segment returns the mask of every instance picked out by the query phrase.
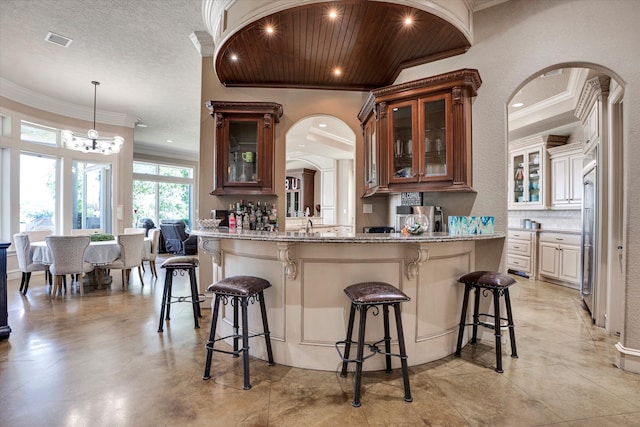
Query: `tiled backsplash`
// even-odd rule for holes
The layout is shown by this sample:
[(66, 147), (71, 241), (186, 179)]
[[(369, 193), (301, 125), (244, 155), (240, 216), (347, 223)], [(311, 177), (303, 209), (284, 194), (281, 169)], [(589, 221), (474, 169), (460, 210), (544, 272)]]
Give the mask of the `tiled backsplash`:
[(534, 211), (509, 211), (508, 216), (508, 228), (520, 228), (520, 219), (529, 219), (537, 222), (541, 224), (541, 229), (548, 230), (556, 230), (577, 231), (581, 231), (581, 210), (560, 210)]

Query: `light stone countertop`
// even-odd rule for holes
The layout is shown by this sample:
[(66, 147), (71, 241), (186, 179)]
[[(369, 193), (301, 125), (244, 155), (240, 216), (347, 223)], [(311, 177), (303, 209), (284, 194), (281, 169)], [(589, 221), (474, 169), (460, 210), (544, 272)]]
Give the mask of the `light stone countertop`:
[(334, 243), (390, 243), (413, 242), (432, 243), (483, 240), (505, 238), (505, 232), (498, 232), (491, 234), (469, 235), (450, 235), (446, 233), (436, 232), (419, 235), (405, 236), (399, 233), (378, 234), (374, 233), (342, 233), (320, 232), (307, 233), (303, 232), (276, 232), (254, 231), (239, 229), (232, 231), (226, 228), (206, 229), (192, 230), (191, 234), (203, 237), (230, 239), (264, 241), (291, 242)]

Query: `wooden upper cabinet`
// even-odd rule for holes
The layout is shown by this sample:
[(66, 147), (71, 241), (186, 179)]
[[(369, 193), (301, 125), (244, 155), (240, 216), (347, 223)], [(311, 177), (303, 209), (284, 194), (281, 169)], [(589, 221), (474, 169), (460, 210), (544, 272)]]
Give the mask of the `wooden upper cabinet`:
[(274, 161), (275, 125), (283, 114), (282, 106), (276, 103), (262, 102), (238, 102), (210, 101), (206, 104), (215, 120), (216, 131), (215, 136), (214, 164), (215, 166), (213, 195), (241, 195), (245, 194), (268, 195), (275, 195), (274, 182)]
[[(465, 69), (445, 74), (373, 90), (359, 115), (365, 138), (365, 197), (370, 195), (411, 191), (472, 191), (471, 124), (471, 100), (477, 93), (481, 80), (477, 70)], [(371, 165), (380, 165), (379, 170), (372, 180)], [(372, 138), (372, 129), (375, 129), (376, 138)]]

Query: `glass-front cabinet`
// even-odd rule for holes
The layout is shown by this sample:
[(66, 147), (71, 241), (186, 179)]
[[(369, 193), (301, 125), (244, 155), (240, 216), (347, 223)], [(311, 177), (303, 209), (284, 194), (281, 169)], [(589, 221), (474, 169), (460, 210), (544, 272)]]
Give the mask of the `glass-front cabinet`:
[(515, 152), (511, 154), (511, 174), (513, 175), (512, 190), (510, 198), (510, 204), (515, 205), (519, 204), (525, 205), (529, 208), (542, 207), (544, 202), (544, 181), (541, 177), (542, 173), (541, 160), (542, 162), (542, 147), (536, 148), (537, 149)]
[(471, 124), (471, 101), (481, 83), (477, 70), (465, 69), (372, 91), (358, 117), (361, 121), (365, 138), (365, 155), (368, 164), (376, 162), (369, 159), (375, 151), (366, 147), (373, 145), (368, 140), (370, 123), (375, 121), (378, 138), (377, 143), (378, 150), (377, 163), (381, 167), (376, 177), (379, 183), (374, 187), (370, 185), (371, 173), (365, 172), (365, 197), (375, 194), (393, 193), (409, 191), (472, 191)]
[(390, 181), (394, 183), (413, 182), (419, 183), (433, 181), (452, 180), (451, 132), (448, 128), (449, 122), (447, 113), (450, 109), (450, 94), (445, 94), (419, 100), (389, 105), (392, 139), (389, 156), (391, 163), (390, 169), (391, 173)]
[(526, 138), (522, 140), (514, 141), (509, 144), (510, 159), (509, 164), (509, 209), (515, 210), (522, 209), (546, 209), (549, 205), (549, 189), (550, 185), (549, 174), (549, 156), (547, 149), (565, 144), (568, 138), (564, 136), (551, 135)]
[(211, 101), (206, 104), (216, 121), (216, 130), (214, 188), (211, 194), (215, 195), (248, 194), (258, 194), (271, 195), (275, 194), (274, 185), (274, 153), (275, 127), (283, 113), (282, 106), (276, 103), (258, 102), (223, 102)]

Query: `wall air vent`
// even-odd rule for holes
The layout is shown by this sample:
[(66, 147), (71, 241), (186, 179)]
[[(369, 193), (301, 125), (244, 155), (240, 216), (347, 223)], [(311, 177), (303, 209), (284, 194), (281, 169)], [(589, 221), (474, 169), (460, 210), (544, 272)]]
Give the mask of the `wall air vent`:
[(45, 40), (49, 42), (63, 47), (67, 47), (71, 44), (72, 40), (72, 39), (63, 36), (52, 32), (48, 32), (45, 38)]

